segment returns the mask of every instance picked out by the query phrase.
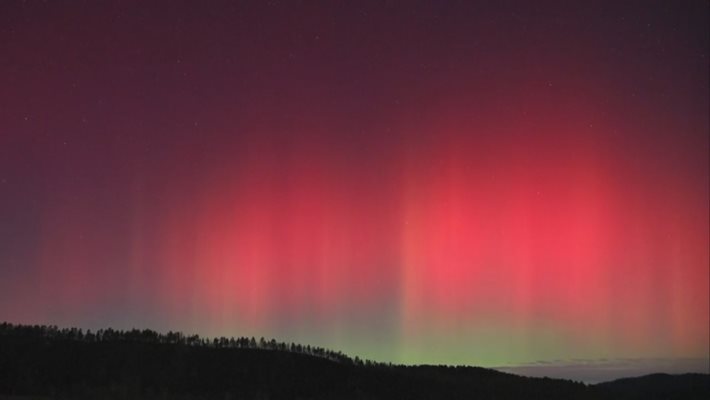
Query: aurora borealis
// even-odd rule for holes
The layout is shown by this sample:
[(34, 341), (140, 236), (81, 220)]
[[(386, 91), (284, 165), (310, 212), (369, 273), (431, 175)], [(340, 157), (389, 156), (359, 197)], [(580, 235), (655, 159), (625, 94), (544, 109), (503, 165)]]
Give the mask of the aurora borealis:
[(325, 2), (151, 2), (6, 2), (0, 6), (0, 321), (100, 327), (174, 329), (206, 335), (254, 335), (313, 344), (380, 361), (508, 366), (544, 361), (583, 359), (707, 359), (709, 328), (709, 186), (708, 3), (704, 1), (500, 2)]

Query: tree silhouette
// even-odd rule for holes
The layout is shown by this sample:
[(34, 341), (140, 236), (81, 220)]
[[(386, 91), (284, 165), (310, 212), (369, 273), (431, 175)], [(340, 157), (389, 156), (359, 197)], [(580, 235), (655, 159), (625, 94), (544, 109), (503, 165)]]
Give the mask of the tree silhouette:
[(229, 398), (252, 399), (260, 398), (279, 399), (305, 398), (322, 399), (384, 399), (397, 398), (420, 399), (493, 399), (587, 399), (610, 398), (626, 399), (647, 398), (682, 399), (707, 398), (710, 393), (710, 380), (707, 375), (668, 376), (591, 386), (563, 380), (526, 378), (481, 368), (436, 366), (402, 366), (378, 363), (315, 346), (278, 342), (274, 339), (240, 337), (235, 339), (222, 337), (209, 339), (173, 331), (163, 334), (149, 330), (127, 330), (101, 329), (96, 332), (37, 325), (31, 326), (0, 323), (0, 395), (29, 395), (60, 399), (222, 399)]

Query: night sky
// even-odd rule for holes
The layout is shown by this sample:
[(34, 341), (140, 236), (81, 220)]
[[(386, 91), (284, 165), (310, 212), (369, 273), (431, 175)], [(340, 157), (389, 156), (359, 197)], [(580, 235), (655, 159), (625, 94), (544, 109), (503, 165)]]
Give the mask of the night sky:
[(65, 326), (170, 329), (203, 335), (262, 336), (323, 346), (379, 361), (507, 366), (658, 360), (675, 365), (689, 359), (708, 373), (709, 299), (709, 3), (702, 1), (498, 1), (266, 2), (0, 1), (0, 320)]

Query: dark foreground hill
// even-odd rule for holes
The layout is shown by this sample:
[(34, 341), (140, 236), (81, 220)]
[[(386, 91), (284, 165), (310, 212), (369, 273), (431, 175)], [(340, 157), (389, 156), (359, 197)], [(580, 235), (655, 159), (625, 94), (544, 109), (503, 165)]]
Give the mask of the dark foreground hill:
[(542, 378), (527, 378), (482, 368), (433, 366), (398, 366), (368, 362), (323, 349), (251, 338), (209, 340), (170, 332), (164, 336), (148, 330), (83, 332), (77, 329), (59, 329), (55, 327), (0, 324), (0, 399), (330, 399), (600, 399), (604, 398), (627, 399), (654, 398), (701, 399), (710, 398), (710, 376), (696, 374), (679, 376), (657, 375), (590, 386), (570, 381)]
[(597, 390), (608, 398), (623, 399), (655, 400), (670, 399), (697, 398), (708, 398), (710, 395), (710, 377), (706, 374), (687, 374), (679, 375), (657, 374), (653, 374), (636, 378), (627, 378), (601, 383), (596, 385)]

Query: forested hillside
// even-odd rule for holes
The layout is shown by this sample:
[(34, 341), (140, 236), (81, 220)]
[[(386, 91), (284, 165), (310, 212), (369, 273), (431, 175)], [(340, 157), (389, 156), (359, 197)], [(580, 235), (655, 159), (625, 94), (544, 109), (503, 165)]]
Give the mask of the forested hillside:
[(638, 380), (629, 381), (593, 386), (562, 380), (521, 377), (484, 368), (433, 366), (402, 366), (368, 362), (326, 349), (253, 338), (218, 338), (210, 340), (173, 332), (162, 334), (148, 330), (119, 331), (108, 329), (94, 332), (45, 326), (25, 326), (2, 323), (0, 327), (0, 396), (41, 396), (50, 399), (321, 399), (471, 399), (561, 399), (636, 398), (635, 393), (644, 393), (641, 387), (654, 387), (652, 393), (669, 398), (703, 398), (710, 393), (710, 380), (706, 374), (677, 377), (665, 376), (661, 382), (650, 376), (649, 382)]

